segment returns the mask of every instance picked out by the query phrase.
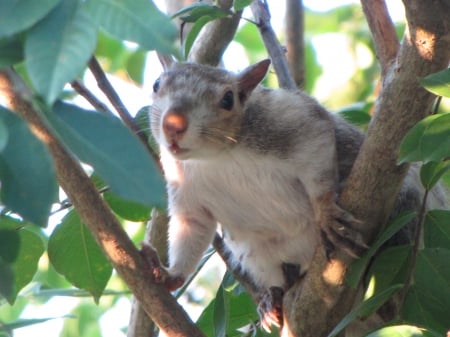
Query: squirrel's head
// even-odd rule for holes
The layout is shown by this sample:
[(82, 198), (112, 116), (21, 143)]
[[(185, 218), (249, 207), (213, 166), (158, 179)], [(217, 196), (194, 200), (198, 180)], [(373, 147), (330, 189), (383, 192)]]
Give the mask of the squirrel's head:
[(239, 135), (244, 107), (252, 92), (265, 76), (271, 60), (265, 60), (247, 68), (238, 74), (234, 74), (222, 69), (202, 65), (185, 63), (173, 63), (155, 82), (153, 86), (153, 104), (151, 110), (150, 122), (153, 135), (158, 143), (179, 159), (199, 158), (206, 157), (230, 147), (239, 141)]

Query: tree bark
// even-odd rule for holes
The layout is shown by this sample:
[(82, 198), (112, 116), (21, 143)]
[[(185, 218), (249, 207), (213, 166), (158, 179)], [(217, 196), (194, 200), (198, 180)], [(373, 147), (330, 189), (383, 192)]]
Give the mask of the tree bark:
[[(400, 143), (409, 129), (430, 113), (430, 108), (435, 97), (419, 85), (418, 78), (447, 68), (450, 60), (450, 4), (446, 1), (404, 0), (407, 18), (407, 30), (399, 50), (395, 53), (395, 41), (392, 40), (392, 33), (386, 33), (386, 27), (379, 27), (390, 21), (385, 10), (366, 11), (384, 74), (380, 94), (377, 100), (373, 117), (366, 138), (339, 200), (340, 205), (362, 221), (362, 226), (358, 228), (368, 243), (372, 242), (377, 233), (382, 229), (392, 209), (403, 179), (408, 169), (408, 165), (396, 165)], [(288, 301), (286, 310), (288, 334), (296, 337), (315, 336), (326, 336), (351, 308), (356, 294), (345, 283), (345, 278), (352, 259), (342, 251), (338, 251), (333, 259), (328, 262), (321, 249), (318, 249), (304, 282), (287, 294), (295, 299)], [(364, 0), (363, 4), (366, 9), (375, 6), (385, 7), (380, 1)], [(387, 35), (391, 37), (386, 40), (382, 37)]]
[(292, 76), (298, 88), (304, 87), (305, 77), (305, 57), (304, 34), (304, 17), (303, 0), (286, 0), (285, 27), (286, 43), (287, 51), (286, 56)]

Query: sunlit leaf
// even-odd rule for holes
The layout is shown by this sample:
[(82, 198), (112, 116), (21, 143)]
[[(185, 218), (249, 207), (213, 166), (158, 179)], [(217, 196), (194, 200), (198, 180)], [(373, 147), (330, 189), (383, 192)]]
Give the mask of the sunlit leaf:
[(47, 14), (56, 4), (62, 0), (42, 0), (38, 1), (32, 0), (8, 0), (6, 1), (0, 1), (0, 37), (9, 36), (30, 27)]
[(7, 144), (0, 153), (0, 178), (1, 184), (0, 197), (3, 203), (12, 210), (31, 222), (41, 226), (46, 226), (52, 202), (55, 200), (57, 187), (53, 164), (49, 153), (47, 149), (31, 132), (28, 127), (21, 119), (11, 112), (4, 108), (0, 107), (0, 119), (8, 129), (9, 136)]
[(34, 87), (45, 99), (51, 105), (61, 92), (65, 84), (80, 74), (90, 58), (95, 48), (97, 33), (97, 26), (90, 18), (78, 0), (64, 0), (43, 20), (33, 27), (27, 36), (25, 44), (26, 67)]
[(187, 22), (195, 22), (203, 17), (207, 16), (211, 18), (211, 20), (228, 16), (231, 13), (228, 13), (219, 7), (215, 5), (211, 5), (203, 2), (196, 2), (191, 5), (184, 7), (171, 16), (174, 18), (179, 17), (182, 21)]
[(93, 20), (103, 27), (109, 33), (121, 39), (127, 40), (138, 43), (143, 48), (151, 50), (155, 49), (162, 52), (168, 53), (173, 52), (173, 44), (177, 36), (177, 31), (175, 27), (168, 17), (158, 10), (152, 1), (146, 0), (89, 0), (85, 2), (86, 8)]
[(204, 25), (213, 20), (214, 19), (210, 16), (202, 16), (201, 18), (197, 19), (188, 34), (185, 40), (184, 45), (184, 56), (187, 60), (187, 58), (194, 42)]
[(223, 287), (219, 287), (219, 289), (216, 295), (214, 307), (213, 316), (214, 336), (219, 337), (225, 337), (227, 331), (229, 316), (229, 298), (228, 294)]
[(398, 291), (402, 288), (402, 285), (393, 285), (370, 298), (366, 300), (359, 305), (344, 317), (338, 325), (329, 333), (328, 337), (333, 337), (338, 335), (342, 331), (353, 321), (358, 318), (364, 319), (368, 317), (375, 312), (379, 308), (388, 300)]
[(443, 337), (439, 333), (428, 330), (414, 326), (406, 325), (399, 325), (393, 326), (385, 327), (379, 330), (373, 332), (365, 336), (367, 337)]
[(239, 10), (243, 9), (251, 4), (252, 0), (234, 0), (233, 5), (233, 7), (235, 11), (239, 11)]
[(97, 302), (111, 276), (112, 270), (111, 265), (104, 255), (94, 239), (88, 228), (82, 223), (78, 215), (75, 211), (71, 211), (66, 215), (61, 223), (56, 227), (51, 236), (48, 243), (48, 254), (51, 262), (57, 271), (63, 275), (76, 287), (89, 291)]
[(428, 190), (431, 190), (445, 173), (450, 169), (450, 161), (441, 161), (439, 162), (429, 162), (421, 166), (420, 173), (420, 177), (422, 185)]
[(399, 163), (419, 161), (427, 162), (432, 161), (439, 161), (450, 156), (450, 114), (431, 115), (430, 116), (421, 121), (408, 132), (400, 145)]
[(450, 68), (445, 70), (441, 71), (427, 76), (419, 79), (419, 82), (429, 91), (437, 95), (446, 97), (450, 97)]

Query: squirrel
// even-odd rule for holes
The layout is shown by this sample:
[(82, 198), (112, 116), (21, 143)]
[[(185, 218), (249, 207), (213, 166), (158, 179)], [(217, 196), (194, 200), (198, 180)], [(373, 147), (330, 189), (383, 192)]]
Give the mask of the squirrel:
[[(282, 321), (281, 305), (283, 293), (306, 272), (317, 246), (323, 242), (327, 251), (336, 245), (342, 245), (352, 254), (357, 255), (366, 248), (353, 229), (359, 221), (336, 204), (336, 196), (349, 173), (364, 138), (363, 133), (341, 118), (329, 112), (315, 100), (300, 90), (269, 89), (259, 85), (268, 71), (270, 60), (264, 60), (236, 74), (219, 68), (187, 63), (173, 63), (153, 85), (153, 103), (150, 113), (150, 125), (153, 136), (160, 147), (161, 161), (167, 183), (169, 216), (169, 263), (163, 282), (167, 289), (172, 290), (182, 286), (187, 276), (193, 272), (203, 253), (212, 242), (219, 227), (223, 233), (223, 240), (231, 255), (232, 263), (248, 276), (261, 295), (258, 307), (262, 327), (268, 330), (271, 324), (281, 327)], [(412, 208), (421, 203), (418, 189), (405, 186), (403, 195), (412, 194)]]

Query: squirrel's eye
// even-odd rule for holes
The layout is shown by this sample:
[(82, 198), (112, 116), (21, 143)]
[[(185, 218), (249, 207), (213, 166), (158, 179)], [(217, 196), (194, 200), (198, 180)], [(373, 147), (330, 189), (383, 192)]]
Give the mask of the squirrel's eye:
[(153, 92), (156, 93), (158, 92), (160, 85), (160, 78), (159, 78), (154, 82), (153, 87)]
[(224, 94), (224, 95), (220, 103), (221, 108), (225, 109), (226, 110), (231, 110), (233, 107), (234, 103), (234, 99), (233, 92), (230, 90)]

